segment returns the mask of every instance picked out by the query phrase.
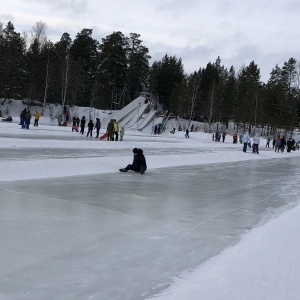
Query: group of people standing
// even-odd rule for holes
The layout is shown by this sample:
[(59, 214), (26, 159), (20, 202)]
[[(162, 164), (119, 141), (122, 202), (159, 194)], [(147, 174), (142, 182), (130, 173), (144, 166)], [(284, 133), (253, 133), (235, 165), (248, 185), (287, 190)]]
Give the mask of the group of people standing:
[[(279, 152), (283, 153), (286, 147), (287, 151), (287, 152), (291, 152), (291, 150), (295, 150), (296, 148), (296, 144), (295, 140), (291, 137), (290, 137), (287, 142), (284, 136), (282, 137), (278, 136), (275, 138), (274, 136), (273, 143), (273, 149), (275, 149), (275, 152)], [(240, 138), (240, 142), (243, 143), (243, 152), (247, 152), (247, 147), (248, 147), (252, 148), (252, 152), (257, 154), (259, 153), (259, 149), (260, 139), (259, 134), (255, 134), (257, 135), (253, 137), (252, 146), (251, 144), (250, 137), (248, 132), (246, 132)], [(269, 136), (267, 139), (266, 144), (266, 148), (269, 148), (270, 146), (271, 137)], [(233, 143), (236, 143), (237, 139), (237, 135), (235, 134), (236, 135), (233, 139)]]
[(291, 137), (286, 141), (285, 137), (280, 138), (280, 136), (277, 136), (277, 138), (274, 137), (273, 142), (273, 150), (275, 147), (275, 152), (279, 152), (283, 153), (285, 148), (287, 149), (287, 152), (291, 152), (291, 150), (296, 150), (296, 141)]
[(118, 141), (119, 139), (119, 134), (120, 132), (120, 141), (123, 141), (124, 132), (124, 128), (123, 126), (119, 132), (119, 123), (115, 120), (117, 119), (111, 119), (107, 126), (107, 140), (110, 141)]
[[(29, 129), (30, 124), (32, 116), (30, 110), (27, 110), (26, 108), (21, 112), (20, 117), (20, 124), (18, 125), (21, 125), (22, 129)], [(37, 126), (38, 128), (38, 123), (40, 118), (40, 114), (37, 110), (34, 115), (34, 126)]]
[(260, 154), (259, 153), (259, 149), (260, 139), (259, 134), (256, 134), (253, 138), (253, 142), (251, 146), (251, 144), (250, 137), (248, 132), (245, 132), (245, 133), (242, 138), (243, 146), (243, 152), (247, 153), (247, 147), (253, 148), (252, 149), (252, 153)]
[[(85, 116), (82, 116), (82, 118), (80, 120), (79, 117), (73, 117), (72, 122), (72, 131), (74, 131), (74, 130), (78, 132), (80, 125), (80, 133), (83, 134), (84, 134), (86, 122), (86, 120)], [(87, 125), (88, 128), (87, 137), (89, 136), (92, 137), (92, 133), (95, 128), (96, 130), (96, 137), (94, 138), (99, 138), (99, 134), (101, 127), (101, 122), (99, 118), (96, 118), (96, 120), (95, 125), (91, 119), (90, 120)]]
[(217, 141), (220, 142), (221, 140), (222, 137), (222, 142), (225, 142), (226, 134), (225, 132), (222, 133), (218, 131), (216, 131), (216, 133), (212, 135), (212, 139), (213, 141)]

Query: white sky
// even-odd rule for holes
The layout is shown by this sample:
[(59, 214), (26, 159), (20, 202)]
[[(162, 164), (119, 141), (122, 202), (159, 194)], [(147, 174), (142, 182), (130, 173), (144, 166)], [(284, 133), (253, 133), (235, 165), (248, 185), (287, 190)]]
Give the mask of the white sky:
[[(110, 149), (113, 160), (106, 157), (60, 158), (46, 159), (41, 156), (28, 160), (19, 157), (14, 160), (2, 161), (0, 165), (0, 182), (6, 181), (91, 174), (116, 172), (133, 159), (130, 151), (127, 156), (119, 156), (114, 154), (114, 150), (121, 149), (125, 151), (134, 147), (140, 147), (144, 150), (147, 160), (148, 170), (145, 175), (152, 169), (172, 166), (191, 165), (250, 160), (270, 159), (270, 163), (276, 164), (276, 160), (300, 156), (300, 151), (280, 153), (275, 153), (273, 149), (260, 151), (260, 155), (246, 154), (241, 151), (232, 151), (232, 137), (228, 134), (224, 143), (212, 142), (210, 134), (200, 133), (190, 133), (190, 139), (185, 139), (182, 132), (177, 132), (173, 135), (168, 132), (160, 137), (156, 137), (154, 141), (148, 132), (138, 133), (134, 130), (126, 130), (123, 142), (116, 142), (98, 141), (84, 136), (78, 140), (68, 140), (68, 138), (80, 135), (67, 127), (50, 126), (53, 122), (47, 117), (41, 117), (39, 128), (31, 126), (30, 130), (21, 130), (17, 124), (21, 107), (11, 108), (10, 113), (14, 119), (14, 123), (0, 122), (0, 136), (10, 134), (9, 138), (0, 137), (0, 150), (9, 149), (22, 149), (26, 152), (35, 149), (93, 149), (104, 150)], [(244, 235), (239, 243), (226, 249), (216, 256), (210, 259), (192, 271), (183, 273), (179, 278), (174, 278), (174, 284), (155, 299), (160, 300), (197, 300), (201, 299), (244, 300), (298, 300), (300, 293), (300, 262), (299, 258), (300, 248), (300, 238), (299, 234), (300, 220), (300, 205), (290, 211), (288, 207), (283, 207), (266, 220), (261, 223), (261, 227), (254, 228)], [(147, 148), (170, 149), (163, 155), (147, 155)], [(182, 154), (186, 149), (195, 149), (194, 153)], [(295, 177), (293, 185), (299, 185), (299, 178)], [(53, 136), (52, 140), (42, 139), (43, 136)], [(262, 148), (265, 144), (265, 140), (261, 139)], [(26, 135), (31, 135), (30, 139), (26, 139)], [(85, 111), (77, 111), (82, 115)], [(207, 151), (199, 152), (199, 148)], [(242, 148), (238, 143), (235, 147)], [(19, 138), (20, 133), (25, 138)], [(181, 155), (176, 154), (180, 149)], [(65, 141), (60, 139), (66, 137)]]
[(65, 31), (70, 33), (73, 39), (78, 32), (85, 28), (92, 28), (94, 32), (93, 37), (99, 40), (116, 31), (120, 31), (127, 36), (132, 32), (140, 34), (144, 45), (148, 47), (153, 60), (160, 60), (166, 54), (182, 58), (186, 72), (192, 72), (206, 66), (209, 61), (215, 61), (219, 55), (224, 65), (229, 69), (232, 64), (237, 71), (244, 65), (248, 65), (253, 59), (261, 70), (261, 80), (266, 82), (272, 69), (277, 63), (280, 67), (291, 57), (299, 59), (300, 40), (298, 30), (300, 23), (299, 15), (300, 9), (300, 2), (295, 0), (255, 0), (251, 1), (229, 0), (213, 0), (209, 1), (199, 0), (133, 0), (129, 1), (117, 0), (106, 1), (82, 0), (0, 0), (0, 21), (5, 24), (9, 21), (13, 22), (17, 31), (29, 31), (37, 21), (44, 21), (48, 26), (48, 38), (53, 41), (57, 41)]

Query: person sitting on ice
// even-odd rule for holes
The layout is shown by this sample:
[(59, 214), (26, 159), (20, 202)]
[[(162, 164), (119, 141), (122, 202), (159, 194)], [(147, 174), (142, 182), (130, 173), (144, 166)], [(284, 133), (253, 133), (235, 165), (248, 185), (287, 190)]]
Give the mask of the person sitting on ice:
[(144, 157), (143, 151), (142, 149), (134, 148), (133, 151), (133, 155), (134, 155), (132, 164), (128, 164), (125, 168), (119, 169), (120, 172), (126, 172), (130, 170), (137, 172), (139, 172), (143, 175), (147, 168), (145, 156)]
[(12, 122), (12, 120), (13, 120), (11, 116), (7, 117), (6, 119), (2, 119), (2, 121), (7, 122)]

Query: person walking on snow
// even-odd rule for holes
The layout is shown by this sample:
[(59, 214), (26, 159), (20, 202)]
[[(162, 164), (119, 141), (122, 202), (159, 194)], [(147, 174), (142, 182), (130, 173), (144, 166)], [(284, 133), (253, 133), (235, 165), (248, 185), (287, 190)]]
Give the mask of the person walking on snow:
[(85, 117), (84, 115), (81, 119), (80, 126), (81, 128), (80, 133), (83, 134), (84, 134), (85, 125), (86, 121)]
[(22, 125), (22, 129), (26, 128), (26, 116), (27, 110), (26, 108), (21, 112), (20, 117), (20, 121), (21, 119), (20, 124)]
[(115, 141), (118, 141), (119, 127), (118, 123), (115, 118), (113, 122), (114, 129)]
[(119, 169), (120, 172), (126, 172), (130, 170), (137, 172), (140, 172), (142, 175), (147, 169), (146, 160), (142, 149), (140, 149), (134, 148), (133, 151), (134, 159), (133, 157), (133, 162), (132, 164), (128, 164), (125, 168)]
[(94, 126), (94, 124), (91, 119), (88, 124), (88, 128), (87, 137), (89, 136), (89, 133), (92, 138), (92, 133)]
[(274, 150), (276, 143), (275, 135), (272, 142), (273, 148)]
[(225, 140), (226, 134), (227, 133), (223, 132), (222, 137), (222, 142), (226, 141)]
[(291, 152), (292, 148), (294, 144), (294, 142), (292, 138), (290, 137), (288, 141), (287, 142), (287, 152)]
[(189, 138), (189, 129), (187, 128), (186, 130), (185, 137), (188, 138)]
[(28, 129), (29, 129), (31, 117), (31, 113), (30, 110), (28, 110), (25, 116), (26, 120), (26, 123), (25, 128)]
[(281, 146), (281, 140), (280, 136), (278, 136), (275, 141), (275, 153), (277, 150), (278, 154)]
[(268, 147), (269, 149), (270, 145), (271, 138), (269, 135), (267, 138), (266, 147)]
[(259, 154), (259, 149), (258, 149), (260, 141), (259, 135), (257, 133), (255, 137), (253, 137), (253, 153), (255, 153)]
[(101, 127), (101, 123), (99, 118), (96, 118), (95, 128), (96, 130), (96, 138), (99, 138), (99, 132)]
[(243, 141), (243, 137), (242, 133), (239, 137), (239, 141), (242, 145)]
[(108, 135), (107, 140), (110, 141), (114, 141), (114, 123), (113, 119), (111, 119), (107, 126), (107, 131)]
[(58, 118), (58, 126), (62, 126), (62, 124), (61, 124), (63, 120), (63, 119), (62, 115), (59, 115)]
[[(74, 130), (78, 132), (77, 121), (76, 123), (76, 118), (75, 115), (72, 119), (72, 133)], [(77, 127), (77, 131), (76, 129)]]
[(248, 132), (244, 132), (246, 133), (243, 135), (243, 152), (247, 153), (245, 152), (247, 152), (247, 148), (248, 144), (250, 141), (249, 133)]
[(35, 124), (33, 125), (38, 127), (39, 117), (40, 119), (40, 114), (37, 110), (34, 115), (35, 119), (34, 123)]
[(237, 143), (238, 136), (237, 133), (234, 133), (233, 136), (233, 143)]
[(120, 133), (120, 141), (123, 141), (123, 139), (125, 131), (124, 132), (124, 127), (122, 127)]
[(281, 138), (281, 142), (280, 147), (281, 153), (283, 153), (286, 145), (286, 141), (284, 136)]

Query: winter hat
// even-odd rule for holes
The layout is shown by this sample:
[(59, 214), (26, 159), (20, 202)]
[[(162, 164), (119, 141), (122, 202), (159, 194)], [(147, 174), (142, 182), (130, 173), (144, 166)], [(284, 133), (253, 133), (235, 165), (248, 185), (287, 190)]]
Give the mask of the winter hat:
[(134, 148), (133, 151), (133, 153), (138, 153), (138, 149), (136, 148)]

